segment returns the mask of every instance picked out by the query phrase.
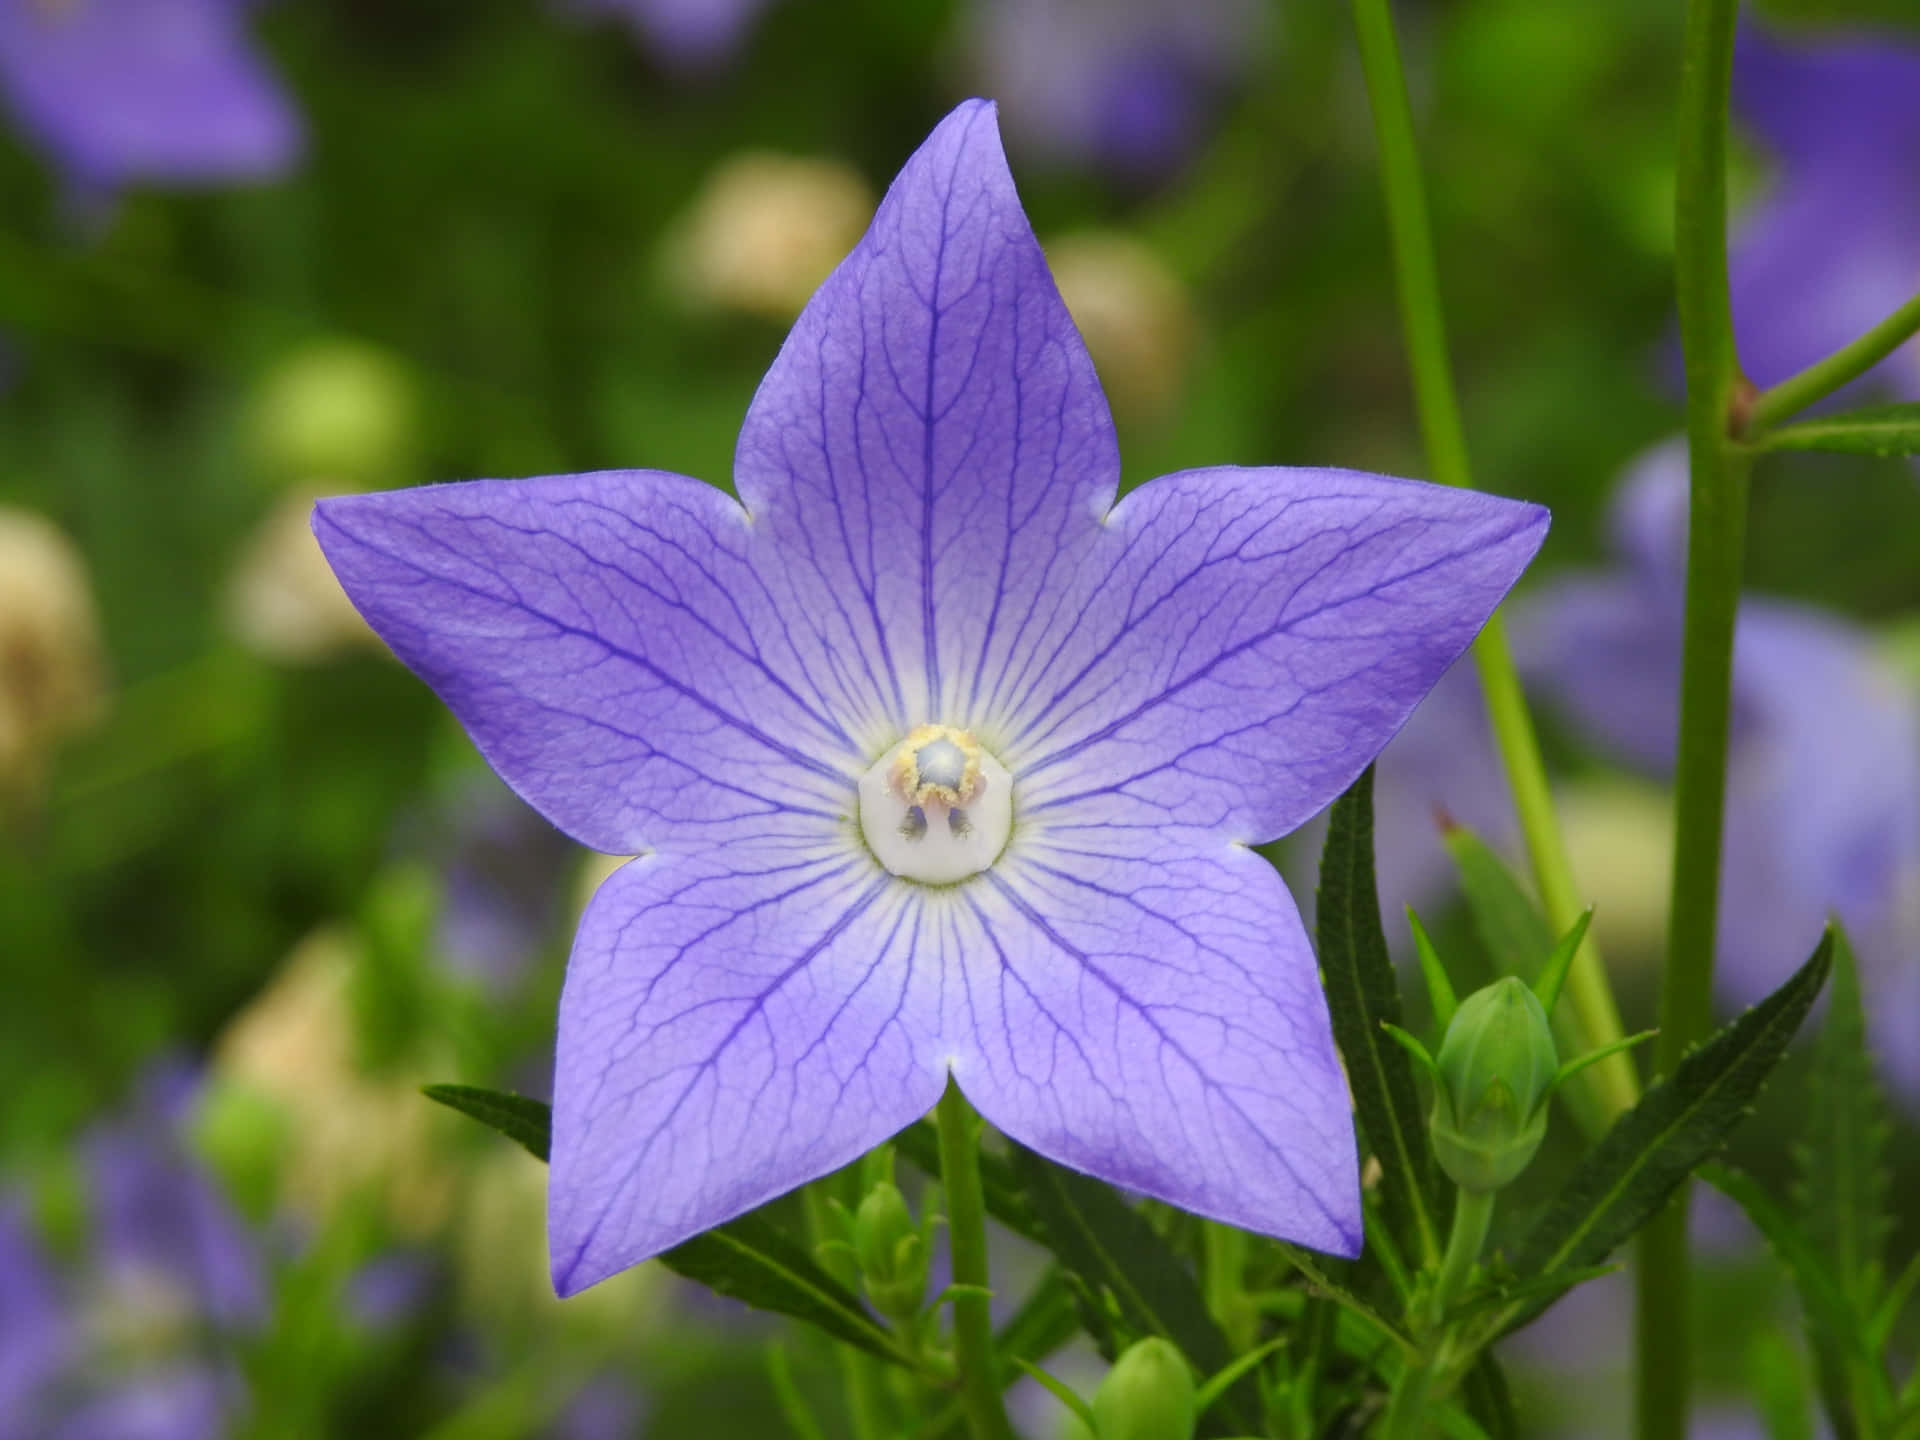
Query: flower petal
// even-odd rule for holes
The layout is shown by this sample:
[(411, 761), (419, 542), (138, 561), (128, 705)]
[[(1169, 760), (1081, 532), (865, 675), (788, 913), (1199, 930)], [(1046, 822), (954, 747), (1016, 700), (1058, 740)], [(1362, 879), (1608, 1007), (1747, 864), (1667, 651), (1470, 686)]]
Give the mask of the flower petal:
[(1638, 573), (1571, 576), (1553, 581), (1516, 604), (1511, 622), (1516, 661), (1526, 679), (1580, 731), (1593, 742), (1621, 754), (1642, 770), (1665, 775), (1674, 764), (1681, 665), (1681, 614)]
[(301, 124), (278, 82), (257, 57), (245, 36), (246, 9), (227, 0), (194, 0), (157, 6), (147, 0), (95, 0), (77, 6), (0, 5), (0, 82), (21, 122), (76, 180), (110, 188), (132, 180), (184, 183), (273, 177), (291, 167), (302, 146)]
[(1133, 493), (1113, 511), (1081, 586), (1020, 656), (1004, 692), (1013, 698), (997, 752), (1022, 785), (1021, 814), (1048, 820), (1065, 810), (1116, 805), (1256, 843), (1285, 834), (1330, 802), (1380, 750), (1479, 629), (1543, 541), (1548, 515), (1539, 507), (1471, 492), (1345, 471), (1223, 468), (1168, 475)]
[(848, 1162), (925, 1113), (937, 1100), (945, 1081), (938, 1045), (940, 954), (922, 939), (925, 890), (888, 877), (854, 844), (740, 843), (689, 854), (645, 857), (622, 868), (597, 892), (576, 939), (561, 1005), (548, 1228), (556, 1289), (565, 1296)]
[(948, 1024), (955, 1077), (978, 1110), (1007, 1134), (1057, 1161), (1215, 1219), (1340, 1254), (1358, 1255), (1363, 1231), (1351, 1106), (1311, 948), (1290, 897), (1273, 868), (1256, 853), (1208, 834), (1115, 826), (1026, 838), (979, 882), (956, 891), (950, 947), (964, 957), (948, 994)]
[(735, 468), (738, 491), (783, 568), (782, 609), (831, 626), (840, 650), (872, 663), (857, 716), (898, 734), (925, 720), (953, 720), (978, 707), (1032, 614), (1048, 615), (1062, 603), (1074, 559), (1092, 548), (1117, 484), (1118, 460), (1111, 420), (1087, 353), (1057, 293), (1017, 197), (996, 135), (993, 106), (975, 100), (956, 109), (904, 166), (859, 245), (808, 305), (758, 392), (742, 429)]
[(375, 631), (442, 696), (502, 778), (561, 829), (591, 848), (617, 854), (734, 834), (822, 833), (852, 804), (852, 785), (869, 758), (834, 718), (835, 670), (801, 622), (790, 626), (753, 568), (749, 522), (731, 498), (697, 481), (659, 472), (609, 472), (523, 481), (484, 481), (325, 500), (316, 508), (315, 531), (342, 584)]

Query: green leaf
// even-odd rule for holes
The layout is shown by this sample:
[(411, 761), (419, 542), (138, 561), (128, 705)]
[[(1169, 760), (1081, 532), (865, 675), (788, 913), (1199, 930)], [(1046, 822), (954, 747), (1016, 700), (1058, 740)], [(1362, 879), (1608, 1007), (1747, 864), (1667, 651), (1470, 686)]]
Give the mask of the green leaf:
[(1834, 926), (1834, 962), (1827, 1015), (1814, 1047), (1810, 1090), (1812, 1122), (1807, 1140), (1796, 1148), (1799, 1174), (1794, 1197), (1810, 1240), (1835, 1275), (1856, 1317), (1872, 1314), (1883, 1281), (1882, 1256), (1892, 1231), (1887, 1164), (1888, 1121), (1870, 1055), (1855, 959), (1844, 930)]
[(1458, 1000), (1450, 979), (1429, 935), (1414, 909), (1410, 905), (1405, 913), (1415, 945), (1418, 961), (1428, 992), (1437, 1036), (1444, 1036), (1458, 1008)]
[(907, 1364), (886, 1327), (866, 1310), (857, 1297), (831, 1277), (797, 1240), (758, 1212), (750, 1212), (663, 1252), (657, 1259), (674, 1272), (748, 1305), (798, 1318), (872, 1354), (897, 1364)]
[(1412, 1354), (1412, 1343), (1389, 1322), (1363, 1300), (1330, 1278), (1308, 1252), (1285, 1242), (1277, 1241), (1272, 1242), (1288, 1262), (1303, 1278), (1310, 1292), (1343, 1308), (1377, 1333), (1379, 1339), (1393, 1343)]
[(432, 1084), (422, 1088), (422, 1093), (433, 1100), (478, 1120), (520, 1144), (543, 1163), (549, 1160), (551, 1131), (551, 1109), (546, 1103), (515, 1094), (456, 1084)]
[(1013, 1362), (1018, 1360), (1041, 1361), (1067, 1343), (1080, 1331), (1079, 1310), (1073, 1289), (1059, 1265), (1050, 1266), (1016, 1312), (995, 1333), (994, 1350), (1003, 1385), (1012, 1383), (1021, 1374)]
[[(1454, 861), (1475, 926), (1497, 971), (1534, 985), (1544, 963), (1555, 948), (1555, 935), (1528, 893), (1503, 860), (1469, 828), (1451, 824), (1444, 830), (1444, 842)], [(1558, 1094), (1585, 1133), (1595, 1137), (1605, 1130), (1608, 1118), (1591, 1086), (1583, 1083), (1562, 1089)], [(1560, 1055), (1575, 1056), (1586, 1046), (1573, 1007), (1553, 1007), (1548, 1016)]]
[(1849, 1381), (1860, 1361), (1862, 1333), (1841, 1284), (1801, 1225), (1748, 1174), (1717, 1163), (1701, 1166), (1700, 1177), (1737, 1203), (1793, 1277), (1812, 1341), (1821, 1396), (1838, 1435), (1857, 1434)]
[(1887, 457), (1920, 454), (1920, 404), (1906, 403), (1870, 407), (1803, 421), (1771, 431), (1761, 437), (1759, 443), (1766, 449), (1833, 451)]
[[(1651, 1217), (1688, 1174), (1716, 1152), (1743, 1118), (1817, 996), (1831, 966), (1833, 939), (1829, 930), (1807, 962), (1774, 993), (1684, 1056), (1673, 1075), (1650, 1088), (1580, 1163), (1542, 1217), (1522, 1239), (1511, 1263), (1520, 1283), (1558, 1271), (1598, 1264)], [(1510, 1305), (1500, 1312), (1500, 1329), (1544, 1307), (1538, 1302)]]
[(1463, 1380), (1461, 1397), (1468, 1413), (1490, 1440), (1518, 1440), (1519, 1429), (1508, 1385), (1503, 1371), (1493, 1351), (1483, 1350)]
[(1382, 1164), (1380, 1187), (1389, 1225), (1395, 1236), (1430, 1264), (1440, 1256), (1436, 1175), (1410, 1059), (1382, 1028), (1382, 1022), (1401, 1025), (1402, 1011), (1395, 975), (1382, 930), (1373, 861), (1372, 767), (1368, 768), (1333, 805), (1321, 862), (1317, 906), (1318, 952), (1336, 1041), (1343, 1056), (1363, 1138)]
[[(1044, 1244), (1039, 1223), (1027, 1201), (1013, 1168), (1003, 1156), (982, 1149), (979, 1156), (980, 1172), (985, 1204), (989, 1214), (1015, 1232), (1037, 1243)], [(922, 1120), (902, 1131), (890, 1142), (899, 1154), (933, 1180), (942, 1178), (938, 1131), (931, 1120)]]
[[(1111, 1361), (1131, 1339), (1157, 1335), (1171, 1341), (1200, 1373), (1211, 1374), (1223, 1369), (1234, 1359), (1229, 1345), (1208, 1312), (1199, 1285), (1182, 1259), (1144, 1217), (1108, 1185), (1057, 1165), (1022, 1147), (1013, 1147), (1013, 1169), (1056, 1257), (1083, 1284), (1082, 1319), (1092, 1340)], [(1258, 1429), (1259, 1397), (1253, 1377), (1244, 1377), (1201, 1424), (1204, 1434), (1245, 1433)]]
[[(906, 1364), (886, 1327), (869, 1313), (857, 1298), (825, 1272), (801, 1244), (755, 1211), (699, 1235), (656, 1257), (668, 1269), (746, 1304), (804, 1320), (853, 1345), (895, 1363)], [(521, 1096), (461, 1085), (431, 1085), (422, 1093), (499, 1131), (545, 1162), (550, 1155), (551, 1107)]]

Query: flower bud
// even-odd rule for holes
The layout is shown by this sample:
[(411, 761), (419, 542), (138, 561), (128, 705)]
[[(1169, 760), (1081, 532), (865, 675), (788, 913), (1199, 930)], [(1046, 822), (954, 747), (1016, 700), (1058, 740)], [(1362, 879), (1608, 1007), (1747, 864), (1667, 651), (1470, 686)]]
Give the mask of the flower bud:
[(1450, 1024), (1435, 1061), (1437, 1085), (1430, 1126), (1436, 1156), (1445, 1172), (1465, 1189), (1481, 1191), (1497, 1189), (1511, 1182), (1530, 1162), (1544, 1137), (1548, 1103), (1560, 1068), (1548, 1018), (1530, 987), (1513, 977), (1505, 977), (1464, 999)]
[(413, 380), (403, 364), (384, 350), (359, 342), (335, 340), (304, 345), (278, 364), (264, 379), (251, 408), (252, 449), (264, 472), (276, 485), (325, 477), (352, 489), (391, 479), (409, 469), (415, 452), (417, 399)]
[(1152, 1337), (1137, 1342), (1121, 1355), (1096, 1391), (1092, 1403), (1099, 1440), (1192, 1440), (1196, 1420), (1195, 1390), (1190, 1370), (1179, 1350), (1164, 1338)]
[(104, 707), (100, 632), (88, 572), (80, 552), (53, 523), (29, 511), (0, 506), (0, 800), (12, 792), (34, 793), (43, 777), (47, 753), (54, 742), (91, 724)]
[(853, 1226), (853, 1245), (868, 1292), (877, 1308), (896, 1319), (916, 1314), (924, 1297), (928, 1267), (927, 1246), (899, 1190), (889, 1182), (875, 1185), (859, 1206)]
[(859, 239), (874, 211), (873, 195), (862, 176), (841, 162), (748, 151), (726, 161), (708, 178), (687, 212), (671, 228), (662, 250), (663, 277), (677, 296), (697, 307), (743, 312), (785, 322), (798, 314), (816, 289)]

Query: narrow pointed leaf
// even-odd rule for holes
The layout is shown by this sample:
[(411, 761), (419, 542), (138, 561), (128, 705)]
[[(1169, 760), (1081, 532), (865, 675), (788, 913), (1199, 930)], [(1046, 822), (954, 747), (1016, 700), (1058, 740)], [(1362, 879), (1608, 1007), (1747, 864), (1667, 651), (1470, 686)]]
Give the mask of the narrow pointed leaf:
[(1430, 1074), (1434, 1071), (1435, 1065), (1432, 1057), (1422, 1043), (1407, 1031), (1396, 1025), (1383, 1021), (1381, 1028), (1405, 1050), (1411, 1058)]
[[(745, 1304), (802, 1319), (853, 1345), (895, 1363), (905, 1363), (886, 1327), (867, 1311), (857, 1297), (827, 1274), (798, 1241), (757, 1213), (748, 1213), (664, 1252), (657, 1258), (669, 1269)], [(512, 1138), (542, 1161), (548, 1157), (551, 1112), (546, 1104), (520, 1096), (471, 1086), (435, 1085), (423, 1088), (428, 1097), (468, 1115)]]
[(1426, 930), (1415, 911), (1409, 905), (1407, 916), (1423, 978), (1427, 988), (1434, 1017), (1436, 1034), (1443, 1036), (1458, 1007), (1457, 997), (1448, 974)]
[(1631, 1035), (1568, 1062), (1559, 1069), (1554, 1082), (1557, 1087), (1593, 1065), (1599, 1063), (1613, 1055), (1633, 1048), (1655, 1037), (1657, 1031), (1648, 1030)]
[(1869, 407), (1802, 422), (1770, 432), (1762, 439), (1763, 448), (1843, 452), (1887, 457), (1920, 454), (1920, 404), (1906, 403)]
[(1016, 1311), (995, 1333), (994, 1350), (1003, 1385), (1010, 1384), (1022, 1374), (1013, 1362), (1020, 1360), (1040, 1361), (1064, 1345), (1080, 1332), (1079, 1312), (1074, 1292), (1060, 1266), (1051, 1266)]
[(1090, 1405), (1085, 1401), (1069, 1386), (1036, 1365), (1014, 1356), (1013, 1363), (1024, 1373), (1041, 1385), (1083, 1422), (1090, 1431), (1094, 1429), (1096, 1420)]
[(1394, 1235), (1426, 1261), (1439, 1258), (1436, 1175), (1410, 1059), (1382, 1029), (1382, 1022), (1401, 1025), (1402, 1012), (1395, 974), (1382, 929), (1373, 860), (1372, 770), (1370, 766), (1333, 805), (1320, 868), (1317, 910), (1318, 951), (1336, 1041), (1343, 1056), (1363, 1138), (1382, 1166), (1381, 1189)]
[[(1208, 1311), (1200, 1287), (1184, 1259), (1172, 1249), (1147, 1220), (1110, 1187), (1016, 1145), (1012, 1167), (1045, 1234), (1047, 1247), (1085, 1286), (1081, 1315), (1092, 1340), (1111, 1361), (1130, 1339), (1156, 1335), (1171, 1341), (1202, 1374), (1225, 1369), (1234, 1355)], [(1247, 1433), (1257, 1428), (1260, 1397), (1250, 1376), (1237, 1383), (1200, 1426), (1204, 1435)]]
[(1533, 984), (1536, 996), (1549, 1017), (1553, 1012), (1573, 959), (1585, 937), (1593, 916), (1593, 907), (1588, 907), (1555, 945)]
[(1243, 1375), (1254, 1369), (1272, 1353), (1287, 1343), (1288, 1337), (1278, 1336), (1238, 1357), (1225, 1368), (1205, 1381), (1195, 1392), (1194, 1405), (1196, 1414), (1203, 1414)]
[(1854, 1376), (1865, 1377), (1873, 1388), (1884, 1390), (1884, 1373), (1865, 1350), (1862, 1323), (1853, 1310), (1844, 1286), (1801, 1223), (1773, 1199), (1751, 1176), (1727, 1166), (1712, 1163), (1701, 1168), (1699, 1177), (1736, 1202), (1792, 1276), (1805, 1317), (1823, 1403), (1837, 1435), (1858, 1434), (1860, 1421), (1854, 1414)]
[(1341, 1307), (1377, 1332), (1379, 1338), (1397, 1345), (1411, 1353), (1413, 1348), (1411, 1342), (1366, 1302), (1330, 1278), (1326, 1271), (1312, 1258), (1311, 1253), (1283, 1242), (1274, 1242), (1286, 1259), (1301, 1275), (1312, 1293)]
[[(1478, 933), (1497, 971), (1531, 983), (1554, 946), (1554, 935), (1535, 903), (1503, 860), (1470, 829), (1452, 824), (1444, 832), (1444, 842), (1454, 862)], [(1606, 1129), (1607, 1117), (1589, 1083), (1562, 1089), (1560, 1097), (1587, 1136), (1598, 1136)], [(1571, 1007), (1548, 1012), (1557, 1047), (1562, 1055), (1578, 1054), (1586, 1042)]]
[(1824, 1023), (1813, 1045), (1812, 1116), (1805, 1141), (1797, 1149), (1799, 1175), (1794, 1198), (1808, 1235), (1860, 1317), (1873, 1312), (1883, 1280), (1882, 1257), (1892, 1231), (1887, 1163), (1888, 1121), (1870, 1053), (1855, 960), (1845, 932), (1836, 925), (1831, 991)]
[(551, 1111), (547, 1103), (514, 1094), (458, 1084), (435, 1084), (422, 1087), (422, 1093), (433, 1100), (479, 1121), (520, 1144), (543, 1163), (549, 1159), (551, 1123)]
[[(1520, 1283), (1560, 1270), (1598, 1264), (1651, 1217), (1694, 1168), (1713, 1155), (1743, 1118), (1815, 1000), (1830, 968), (1833, 944), (1830, 930), (1806, 963), (1776, 991), (1684, 1057), (1673, 1075), (1648, 1090), (1580, 1163), (1542, 1217), (1520, 1242), (1511, 1264)], [(1543, 1307), (1532, 1303), (1508, 1306), (1500, 1314), (1503, 1328)]]

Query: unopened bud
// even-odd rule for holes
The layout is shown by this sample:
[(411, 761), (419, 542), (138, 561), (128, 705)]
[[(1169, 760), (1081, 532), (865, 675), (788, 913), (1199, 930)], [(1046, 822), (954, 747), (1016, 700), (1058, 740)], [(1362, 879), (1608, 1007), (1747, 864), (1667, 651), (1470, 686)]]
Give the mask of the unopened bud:
[(876, 1184), (861, 1203), (854, 1221), (854, 1249), (869, 1294), (881, 1312), (899, 1319), (917, 1313), (925, 1293), (928, 1264), (927, 1246), (900, 1191), (891, 1183)]
[(1098, 1440), (1192, 1440), (1196, 1420), (1195, 1391), (1191, 1372), (1179, 1349), (1164, 1339), (1153, 1337), (1136, 1342), (1120, 1356), (1096, 1391), (1092, 1403)]
[(413, 379), (401, 361), (375, 346), (353, 341), (334, 340), (302, 345), (266, 375), (254, 400), (251, 418), (253, 449), (266, 477), (276, 485), (325, 478), (357, 489), (404, 475), (414, 457), (418, 403)]
[(1514, 977), (1505, 977), (1464, 999), (1450, 1024), (1435, 1061), (1437, 1084), (1430, 1125), (1435, 1154), (1444, 1171), (1463, 1188), (1484, 1192), (1506, 1186), (1529, 1164), (1544, 1137), (1548, 1104), (1560, 1068), (1548, 1018), (1532, 989)]

